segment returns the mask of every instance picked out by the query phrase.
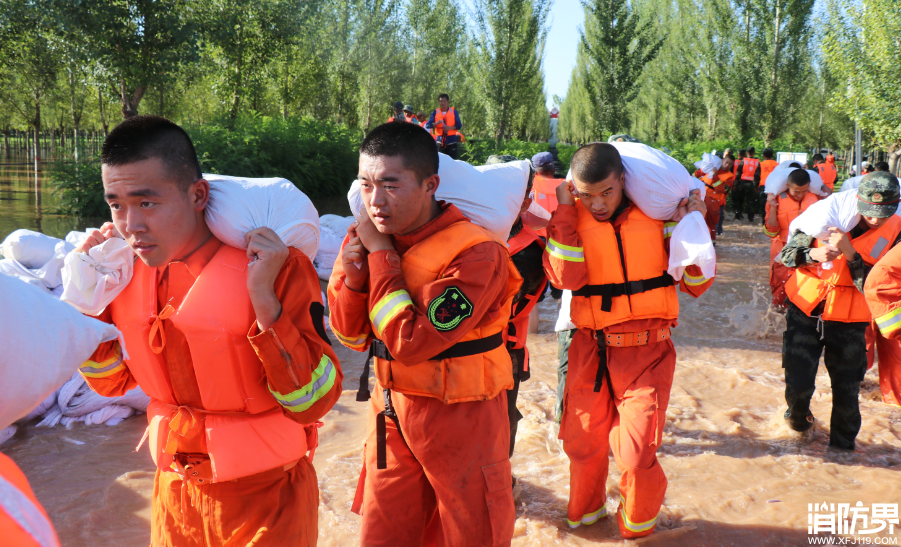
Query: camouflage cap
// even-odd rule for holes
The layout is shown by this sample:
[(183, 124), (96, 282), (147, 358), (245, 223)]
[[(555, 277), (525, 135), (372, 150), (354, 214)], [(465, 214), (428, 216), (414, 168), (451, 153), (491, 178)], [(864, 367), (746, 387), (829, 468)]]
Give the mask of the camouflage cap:
[(506, 163), (513, 161), (518, 161), (517, 157), (510, 155), (492, 155), (488, 157), (485, 165), (499, 164)]
[(875, 172), (864, 176), (858, 189), (858, 210), (862, 216), (874, 218), (889, 218), (898, 210), (898, 204), (901, 199), (901, 190), (898, 179), (889, 172)]

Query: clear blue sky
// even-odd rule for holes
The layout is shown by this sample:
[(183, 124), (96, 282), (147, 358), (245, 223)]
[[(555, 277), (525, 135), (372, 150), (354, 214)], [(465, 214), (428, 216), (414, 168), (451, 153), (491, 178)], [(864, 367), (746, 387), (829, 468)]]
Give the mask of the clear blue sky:
[(579, 0), (555, 0), (548, 20), (550, 28), (548, 33), (545, 51), (544, 68), (548, 110), (553, 106), (553, 95), (565, 96), (572, 70), (575, 66), (579, 40), (579, 31), (582, 25), (584, 14)]

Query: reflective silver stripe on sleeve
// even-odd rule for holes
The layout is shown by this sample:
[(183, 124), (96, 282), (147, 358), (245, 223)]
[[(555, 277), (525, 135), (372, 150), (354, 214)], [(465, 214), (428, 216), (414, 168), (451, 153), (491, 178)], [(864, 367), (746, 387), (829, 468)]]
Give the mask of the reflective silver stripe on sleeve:
[(874, 258), (878, 258), (885, 249), (889, 242), (884, 238), (880, 236), (875, 243), (872, 248), (869, 254)]
[(330, 359), (324, 356), (325, 364), (322, 374), (313, 384), (309, 393), (291, 401), (279, 401), (284, 406), (291, 407), (310, 403), (315, 398), (321, 397), (321, 395), (317, 392), (328, 383), (333, 374), (334, 367)]
[(0, 508), (6, 513), (42, 547), (59, 547), (52, 525), (37, 506), (22, 492), (6, 479), (0, 475)]
[(564, 249), (560, 247), (551, 240), (549, 239), (546, 245), (550, 253), (558, 255), (572, 258), (577, 259), (584, 259), (584, 252), (582, 252)]

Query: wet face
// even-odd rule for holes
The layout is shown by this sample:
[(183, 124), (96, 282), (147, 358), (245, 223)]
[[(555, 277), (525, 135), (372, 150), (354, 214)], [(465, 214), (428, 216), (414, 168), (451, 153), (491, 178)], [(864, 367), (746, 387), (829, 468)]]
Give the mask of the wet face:
[(888, 222), (891, 217), (882, 218), (870, 217), (862, 216), (862, 220), (866, 223), (869, 228), (872, 229), (878, 228)]
[(577, 191), (577, 196), (596, 220), (605, 221), (609, 220), (622, 202), (624, 183), (624, 173), (612, 174), (600, 182), (588, 183), (575, 179), (573, 183)]
[(361, 195), (369, 215), (378, 230), (384, 234), (406, 234), (422, 226), (430, 217), (434, 194), (438, 187), (439, 179), (437, 174), (422, 180), (411, 170), (406, 168), (401, 156), (370, 156), (362, 153), (360, 157), (358, 179), (361, 185)]
[(449, 102), (447, 98), (441, 97), (443, 98), (439, 98), (439, 105), (441, 110), (447, 110), (448, 108)]
[(801, 201), (808, 192), (809, 190), (809, 184), (799, 186), (789, 183), (787, 189), (788, 194), (796, 201)]
[(132, 249), (150, 267), (161, 267), (186, 256), (203, 243), (209, 233), (202, 215), (209, 197), (209, 183), (202, 179), (195, 181), (186, 192), (159, 158), (151, 158), (121, 166), (102, 165), (102, 176), (105, 198), (110, 207), (113, 223)]

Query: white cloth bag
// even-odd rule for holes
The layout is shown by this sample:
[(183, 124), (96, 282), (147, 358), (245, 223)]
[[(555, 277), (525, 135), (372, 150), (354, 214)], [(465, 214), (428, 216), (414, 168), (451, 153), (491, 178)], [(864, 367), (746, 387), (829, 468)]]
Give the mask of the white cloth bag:
[[(452, 203), (459, 208), (462, 213), (474, 223), (486, 229), (502, 241), (506, 241), (512, 226), (519, 215), (526, 192), (530, 170), (530, 162), (526, 160), (475, 167), (463, 161), (455, 160), (443, 154), (439, 154), (439, 171), (440, 182), (435, 198)], [(360, 192), (359, 181), (355, 180), (348, 193), (348, 201), (352, 212), (357, 219), (365, 208)]]
[(270, 227), (287, 246), (297, 248), (312, 260), (316, 257), (319, 243), (319, 215), (311, 200), (292, 183), (285, 178), (248, 178), (211, 174), (203, 174), (204, 178), (210, 183), (210, 197), (205, 212), (206, 221), (213, 234), (226, 245), (246, 250), (245, 233), (261, 227)]
[(114, 237), (90, 249), (85, 253), (73, 252), (66, 256), (62, 276), (63, 291), (61, 299), (87, 315), (97, 316), (123, 291), (132, 278), (135, 255), (124, 239)]
[(41, 233), (25, 229), (18, 229), (9, 234), (0, 245), (0, 252), (5, 258), (14, 259), (28, 269), (37, 269), (42, 267), (54, 257), (57, 245), (61, 240)]
[(3, 350), (0, 354), (0, 374), (4, 380), (0, 384), (0, 430), (27, 414), (69, 379), (92, 354), (100, 343), (117, 339), (119, 331), (112, 325), (87, 317), (38, 288), (27, 286), (7, 276), (0, 276), (0, 330), (3, 334)]
[(709, 176), (713, 175), (722, 167), (722, 159), (718, 156), (712, 153), (704, 153), (701, 160), (694, 162), (695, 167), (699, 169)]
[[(827, 241), (830, 236), (829, 228), (836, 228), (844, 233), (850, 232), (859, 222), (861, 217), (859, 213), (857, 203), (857, 191), (836, 193), (823, 200), (813, 204), (790, 223), (789, 232), (791, 236), (800, 231), (823, 242)], [(821, 264), (822, 269), (828, 270), (833, 268), (832, 261)]]
[(841, 186), (841, 193), (853, 191), (856, 193), (864, 176), (856, 176), (850, 178), (844, 182)]
[[(643, 212), (652, 219), (666, 221), (674, 216), (681, 200), (688, 197), (691, 191), (704, 189), (704, 183), (691, 176), (682, 164), (670, 156), (661, 151), (641, 143), (618, 143), (611, 144), (619, 151), (625, 170), (625, 194)], [(702, 215), (698, 213), (686, 215), (677, 225), (670, 239), (670, 257), (667, 271), (676, 281), (680, 280), (687, 265), (699, 265), (706, 278), (712, 278), (716, 268), (715, 250)], [(705, 160), (713, 166), (719, 158), (713, 155)], [(572, 180), (571, 171), (566, 178)]]
[[(790, 167), (778, 167), (771, 172), (765, 183), (765, 192), (769, 194), (778, 195), (787, 190), (788, 186), (788, 178), (791, 173), (798, 169)], [(809, 190), (819, 196), (827, 196), (831, 193), (823, 182), (821, 177), (815, 170), (806, 170), (809, 175), (811, 180)]]

